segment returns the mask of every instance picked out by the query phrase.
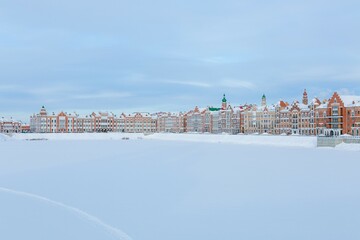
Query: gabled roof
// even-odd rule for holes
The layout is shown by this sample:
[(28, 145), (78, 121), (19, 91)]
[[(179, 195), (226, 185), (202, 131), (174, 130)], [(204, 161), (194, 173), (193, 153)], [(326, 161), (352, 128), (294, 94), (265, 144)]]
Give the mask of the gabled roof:
[(284, 102), (283, 100), (280, 100), (277, 104), (279, 107), (284, 108), (288, 106), (289, 104)]
[(316, 97), (313, 99), (312, 99), (311, 103), (315, 105), (321, 105), (321, 101)]
[(340, 95), (340, 97), (343, 102), (346, 108), (347, 107), (352, 106), (358, 104), (360, 104), (360, 96), (350, 95)]
[(299, 103), (297, 104), (300, 109), (303, 110), (310, 110), (309, 105), (306, 105), (302, 103)]
[(11, 118), (10, 119), (6, 118), (0, 118), (0, 123), (21, 123), (21, 121), (18, 121)]

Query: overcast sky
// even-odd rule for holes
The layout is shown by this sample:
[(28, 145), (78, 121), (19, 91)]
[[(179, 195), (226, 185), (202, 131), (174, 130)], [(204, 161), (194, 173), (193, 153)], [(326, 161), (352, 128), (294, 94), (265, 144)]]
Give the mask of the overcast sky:
[(39, 110), (43, 104), (50, 111), (70, 111), (87, 112), (111, 109), (114, 113), (140, 111), (183, 111), (197, 106), (219, 105), (223, 94), (227, 94), (228, 101), (233, 104), (258, 103), (264, 92), (270, 103), (281, 99), (289, 101), (300, 98), (305, 87), (311, 97), (328, 98), (333, 90), (348, 94), (360, 94), (360, 1), (303, 0), (299, 1), (221, 0), (192, 1), (186, 0), (60, 0), (3, 0), (0, 4), (0, 116), (12, 116), (26, 120), (28, 115)]

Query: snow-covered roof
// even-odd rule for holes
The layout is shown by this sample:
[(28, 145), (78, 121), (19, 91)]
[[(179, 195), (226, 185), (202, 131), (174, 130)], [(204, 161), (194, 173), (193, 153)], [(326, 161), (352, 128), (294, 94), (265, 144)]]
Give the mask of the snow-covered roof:
[(12, 119), (4, 118), (0, 118), (0, 123), (10, 123), (8, 122), (13, 123), (21, 123), (21, 121), (19, 121)]
[(179, 117), (180, 115), (180, 113), (176, 112), (162, 112), (157, 114), (154, 116), (161, 117)]
[(345, 107), (353, 106), (357, 104), (359, 104), (356, 106), (360, 106), (360, 96), (348, 95), (341, 95), (340, 97), (341, 99), (344, 103)]
[(311, 103), (314, 105), (321, 105), (321, 101), (316, 97), (312, 99)]
[(289, 112), (290, 109), (288, 105), (287, 107), (286, 107), (279, 112), (281, 113), (285, 113)]
[(317, 108), (317, 109), (321, 108), (326, 109), (328, 107), (328, 103), (321, 103)]
[(309, 110), (309, 106), (301, 103), (298, 103), (297, 105), (301, 110), (302, 111)]
[(262, 112), (266, 110), (269, 111), (275, 111), (275, 106), (273, 105), (264, 105), (266, 106), (261, 106), (256, 109), (257, 112)]

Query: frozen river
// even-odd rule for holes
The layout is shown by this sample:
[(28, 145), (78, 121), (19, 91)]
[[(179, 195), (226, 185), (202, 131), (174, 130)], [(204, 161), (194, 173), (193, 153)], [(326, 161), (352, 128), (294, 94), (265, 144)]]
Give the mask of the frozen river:
[(116, 229), (136, 240), (235, 240), (242, 239), (253, 240), (273, 239), (279, 240), (360, 239), (360, 173), (360, 162), (359, 151), (348, 151), (327, 148), (318, 149), (311, 146), (313, 139), (302, 140), (303, 144), (293, 146), (261, 144), (233, 144), (229, 141), (185, 141), (176, 141), (173, 136), (161, 138), (156, 135), (148, 138), (136, 137), (129, 140), (27, 141), (0, 141), (0, 188), (11, 189), (0, 191), (0, 239), (54, 240), (73, 239), (125, 239), (124, 235), (116, 235)]

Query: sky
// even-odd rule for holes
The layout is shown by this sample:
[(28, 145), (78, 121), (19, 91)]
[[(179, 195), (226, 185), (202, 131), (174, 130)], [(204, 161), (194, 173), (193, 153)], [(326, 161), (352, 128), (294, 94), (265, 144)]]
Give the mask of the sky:
[(219, 106), (224, 92), (230, 104), (259, 103), (264, 92), (270, 104), (282, 99), (290, 102), (301, 97), (305, 87), (310, 97), (329, 98), (334, 90), (344, 94), (360, 95), (360, 2), (355, 0), (332, 1), (324, 0), (278, 1), (252, 0), (247, 1), (233, 0), (214, 1), (162, 0), (147, 1), (143, 0), (64, 0), (60, 1), (48, 0), (4, 0), (0, 4), (0, 116), (12, 117), (27, 121), (29, 115), (38, 111), (43, 105), (51, 112), (63, 111), (85, 113), (96, 111), (131, 112), (184, 111), (192, 109), (196, 106)]

